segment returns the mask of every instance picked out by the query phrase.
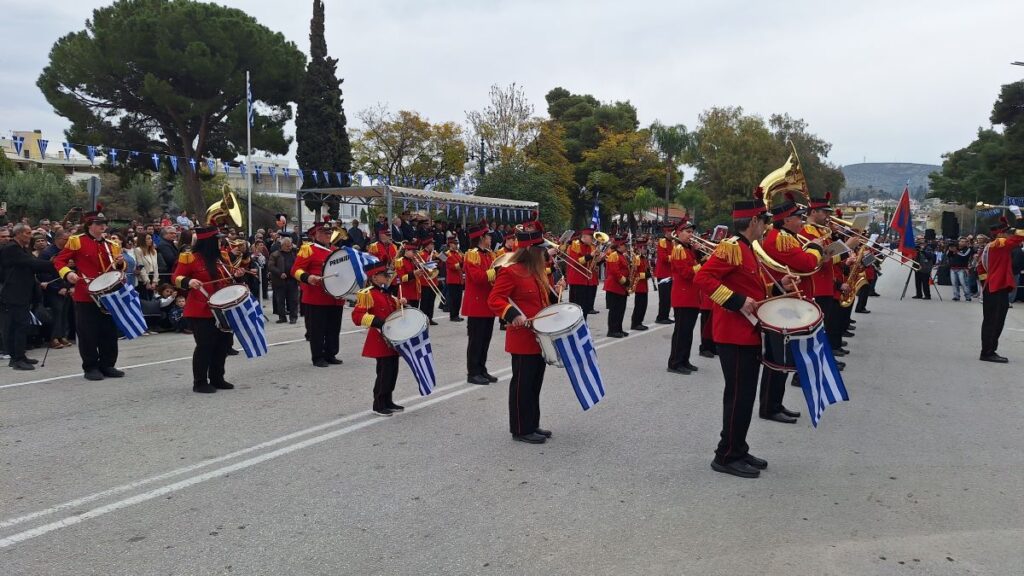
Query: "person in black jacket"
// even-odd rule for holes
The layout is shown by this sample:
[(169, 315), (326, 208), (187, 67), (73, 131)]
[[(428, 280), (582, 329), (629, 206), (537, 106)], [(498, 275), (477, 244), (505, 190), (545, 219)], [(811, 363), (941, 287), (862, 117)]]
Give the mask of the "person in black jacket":
[(176, 244), (177, 236), (177, 230), (172, 227), (165, 227), (161, 232), (161, 238), (157, 247), (158, 261), (159, 283), (164, 283), (171, 282), (171, 273), (178, 261), (179, 249)]
[(29, 249), (32, 237), (32, 228), (26, 224), (18, 223), (13, 230), (13, 241), (7, 244), (0, 253), (0, 259), (4, 272), (3, 289), (0, 293), (0, 321), (4, 334), (4, 338), (10, 357), (9, 365), (16, 370), (34, 370), (34, 365), (37, 361), (26, 357), (26, 338), (31, 322), (31, 307), (41, 299), (41, 289), (35, 277), (35, 273), (45, 273), (52, 270), (52, 264), (33, 256)]
[(914, 273), (916, 295), (911, 298), (915, 299), (931, 300), (930, 284), (930, 280), (933, 268), (936, 263), (935, 246), (933, 243), (929, 243), (919, 250), (916, 259), (920, 266), (920, 269)]

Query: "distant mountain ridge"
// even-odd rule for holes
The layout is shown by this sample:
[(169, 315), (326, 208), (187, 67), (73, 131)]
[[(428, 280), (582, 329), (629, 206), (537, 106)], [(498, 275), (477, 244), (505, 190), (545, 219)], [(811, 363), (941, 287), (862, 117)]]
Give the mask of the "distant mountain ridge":
[(941, 170), (941, 166), (936, 165), (909, 163), (860, 163), (843, 166), (841, 169), (846, 179), (846, 183), (840, 194), (841, 200), (866, 200), (870, 198), (898, 198), (908, 181), (911, 193), (914, 198), (921, 199), (925, 197), (929, 189), (928, 174)]

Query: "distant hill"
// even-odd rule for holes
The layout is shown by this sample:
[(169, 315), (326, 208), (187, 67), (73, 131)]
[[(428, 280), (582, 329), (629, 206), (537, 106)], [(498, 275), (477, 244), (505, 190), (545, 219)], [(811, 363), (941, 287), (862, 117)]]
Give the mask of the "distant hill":
[(941, 166), (909, 163), (861, 163), (844, 166), (841, 169), (846, 179), (846, 184), (840, 194), (842, 201), (857, 200), (866, 200), (870, 198), (898, 198), (908, 181), (912, 197), (922, 199), (927, 194), (929, 187), (928, 174), (941, 170)]

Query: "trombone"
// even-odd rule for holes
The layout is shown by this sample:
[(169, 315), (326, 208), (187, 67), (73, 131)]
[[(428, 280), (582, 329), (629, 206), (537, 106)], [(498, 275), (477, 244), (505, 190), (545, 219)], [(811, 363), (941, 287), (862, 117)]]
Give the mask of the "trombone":
[[(576, 261), (561, 247), (570, 240), (574, 232), (573, 230), (566, 230), (556, 242), (545, 236), (543, 246), (549, 249), (555, 249), (555, 254), (553, 258), (556, 264), (560, 260), (566, 263), (566, 265), (585, 277), (589, 280), (593, 274), (589, 266), (586, 266)], [(601, 233), (607, 239), (607, 234)]]
[(431, 274), (435, 271), (430, 268), (423, 259), (416, 251), (412, 251), (413, 257), (413, 261), (418, 270), (422, 271), (423, 275), (420, 277), (423, 281), (435, 294), (441, 305), (445, 305), (445, 299), (437, 284)]
[(869, 250), (882, 257), (896, 261), (899, 264), (909, 268), (914, 271), (918, 271), (922, 268), (917, 261), (911, 260), (887, 247), (870, 245), (871, 239), (858, 231), (852, 227), (853, 222), (841, 219), (834, 216), (829, 216), (829, 223), (837, 234), (850, 238), (854, 238), (860, 240)]

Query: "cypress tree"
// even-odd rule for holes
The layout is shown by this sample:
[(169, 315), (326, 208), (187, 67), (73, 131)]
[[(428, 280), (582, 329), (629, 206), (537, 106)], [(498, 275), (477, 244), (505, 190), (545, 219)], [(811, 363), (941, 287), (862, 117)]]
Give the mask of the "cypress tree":
[[(328, 56), (325, 35), (325, 11), (323, 0), (314, 0), (310, 31), (310, 60), (307, 67), (297, 108), (296, 125), (296, 138), (298, 142), (296, 158), (300, 168), (310, 170), (329, 171), (332, 185), (336, 184), (335, 173), (340, 172), (346, 181), (341, 184), (347, 185), (347, 175), (351, 169), (352, 159), (350, 142), (346, 127), (347, 121), (344, 110), (341, 86), (344, 80), (337, 77), (337, 59)], [(328, 199), (327, 212), (335, 219), (338, 214), (338, 201)], [(319, 200), (311, 199), (306, 201), (306, 206), (312, 211), (321, 211), (322, 204)], [(310, 177), (303, 177), (303, 189), (323, 186)]]

